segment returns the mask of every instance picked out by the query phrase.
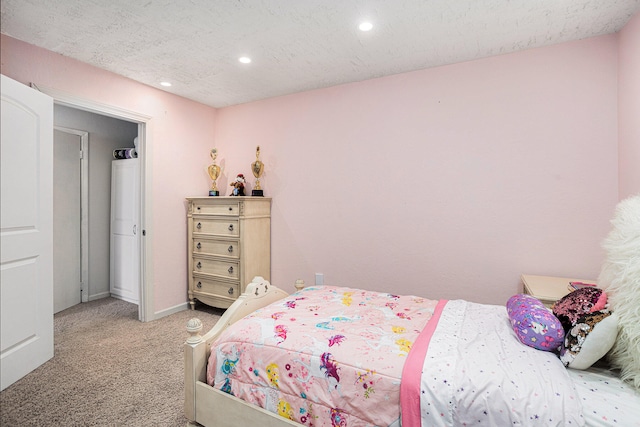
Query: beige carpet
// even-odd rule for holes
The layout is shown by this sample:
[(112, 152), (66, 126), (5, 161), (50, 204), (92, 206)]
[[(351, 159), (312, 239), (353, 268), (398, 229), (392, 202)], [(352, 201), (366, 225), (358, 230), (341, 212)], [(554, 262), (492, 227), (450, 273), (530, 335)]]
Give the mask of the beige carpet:
[(185, 328), (188, 320), (196, 316), (204, 323), (204, 330), (211, 329), (223, 311), (202, 305), (195, 311), (187, 310), (147, 323), (137, 321), (137, 306), (117, 299), (107, 298), (76, 306), (54, 315), (54, 358), (0, 393), (0, 425), (4, 427), (45, 426), (185, 426), (187, 421), (183, 414), (184, 391), (183, 344), (188, 335)]

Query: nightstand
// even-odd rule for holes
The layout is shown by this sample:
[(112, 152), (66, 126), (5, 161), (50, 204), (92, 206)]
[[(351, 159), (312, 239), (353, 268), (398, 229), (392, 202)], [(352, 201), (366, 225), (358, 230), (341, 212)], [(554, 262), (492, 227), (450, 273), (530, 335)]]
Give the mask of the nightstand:
[(558, 300), (567, 295), (570, 291), (568, 287), (570, 282), (597, 283), (593, 280), (570, 278), (552, 277), (546, 276), (526, 275), (522, 274), (521, 278), (524, 288), (524, 293), (531, 295), (540, 300), (545, 306), (550, 307)]

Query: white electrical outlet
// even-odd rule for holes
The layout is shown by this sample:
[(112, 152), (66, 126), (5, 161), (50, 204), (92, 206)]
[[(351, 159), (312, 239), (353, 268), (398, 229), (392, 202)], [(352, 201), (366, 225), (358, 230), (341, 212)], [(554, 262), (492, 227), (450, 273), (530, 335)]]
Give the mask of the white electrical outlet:
[(323, 285), (324, 283), (324, 277), (323, 273), (315, 273), (315, 285)]

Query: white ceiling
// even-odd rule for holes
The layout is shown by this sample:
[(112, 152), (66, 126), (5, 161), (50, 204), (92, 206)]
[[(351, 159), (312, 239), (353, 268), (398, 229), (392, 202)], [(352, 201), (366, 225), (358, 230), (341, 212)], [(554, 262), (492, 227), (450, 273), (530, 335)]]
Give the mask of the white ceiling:
[[(640, 7), (640, 0), (2, 0), (0, 30), (7, 35), (155, 87), (164, 79), (174, 84), (167, 91), (216, 107), (222, 107), (271, 97), (469, 60), (526, 49), (617, 32)], [(371, 32), (360, 32), (357, 27), (361, 20), (368, 20), (375, 25)], [(243, 55), (252, 57), (252, 64), (240, 64), (237, 58)]]

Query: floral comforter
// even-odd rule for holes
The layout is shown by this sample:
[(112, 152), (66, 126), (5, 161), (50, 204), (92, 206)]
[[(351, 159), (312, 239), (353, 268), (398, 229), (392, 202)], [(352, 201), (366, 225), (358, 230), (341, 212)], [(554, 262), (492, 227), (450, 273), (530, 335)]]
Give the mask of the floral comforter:
[(460, 300), (440, 301), (353, 289), (326, 286), (307, 288), (246, 317), (224, 331), (213, 344), (207, 368), (207, 382), (214, 387), (301, 424), (309, 426), (340, 426), (344, 427), (377, 426), (410, 427), (484, 425), (581, 426), (585, 424), (582, 405), (571, 379), (556, 355), (521, 345), (512, 330), (504, 307), (478, 304)]
[(244, 318), (225, 331), (213, 345), (207, 369), (207, 382), (214, 387), (304, 425), (313, 426), (400, 426), (400, 385), (404, 363), (413, 343), (432, 316), (438, 301), (410, 296), (403, 296), (352, 289), (325, 286), (307, 288)]

